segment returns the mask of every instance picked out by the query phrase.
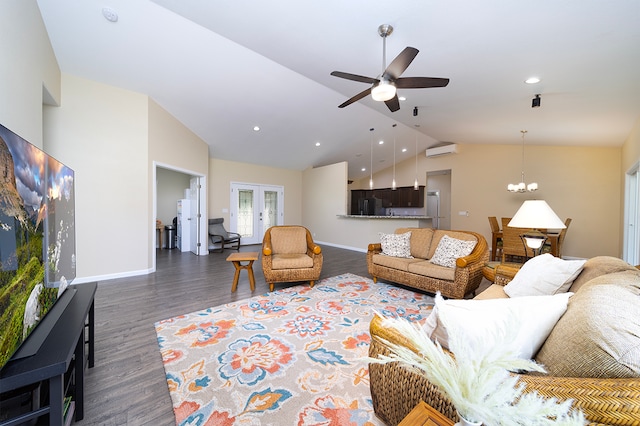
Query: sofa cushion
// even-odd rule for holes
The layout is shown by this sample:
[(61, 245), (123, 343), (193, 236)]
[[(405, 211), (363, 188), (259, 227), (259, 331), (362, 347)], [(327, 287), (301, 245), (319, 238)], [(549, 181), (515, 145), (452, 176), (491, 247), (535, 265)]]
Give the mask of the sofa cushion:
[(484, 290), (479, 294), (472, 299), (475, 300), (485, 300), (489, 299), (510, 298), (504, 291), (504, 286), (497, 284), (493, 284)]
[(382, 254), (384, 255), (396, 257), (411, 258), (410, 243), (411, 232), (408, 232), (400, 234), (387, 234), (380, 232), (379, 235), (381, 242)]
[(297, 227), (275, 227), (270, 230), (271, 236), (272, 253), (277, 254), (303, 254), (307, 252), (306, 233), (306, 229), (302, 227)]
[(313, 268), (313, 259), (309, 256), (305, 254), (276, 254), (272, 255), (272, 270), (284, 269)]
[(431, 338), (437, 340), (443, 347), (448, 348), (448, 335), (440, 315), (450, 324), (455, 322), (455, 329), (463, 333), (465, 338), (473, 345), (482, 345), (487, 341), (494, 341), (491, 335), (502, 328), (507, 336), (516, 336), (509, 342), (504, 342), (521, 357), (529, 359), (534, 356), (566, 309), (568, 300), (572, 293), (563, 293), (558, 295), (548, 296), (533, 296), (514, 298), (486, 300), (445, 300), (437, 293), (434, 309), (425, 322), (424, 328)]
[(433, 228), (399, 228), (394, 231), (398, 234), (409, 232), (411, 232), (410, 244), (411, 248), (411, 255), (416, 258), (427, 259), (429, 258), (429, 253), (434, 232)]
[(460, 240), (471, 241), (476, 241), (477, 243), (477, 238), (475, 236), (468, 233), (459, 231), (441, 230), (435, 230), (427, 258), (428, 259), (432, 258), (439, 243), (443, 236), (447, 235), (452, 238)]
[(640, 299), (640, 270), (628, 270), (599, 276), (582, 285), (579, 291), (571, 298), (567, 311), (553, 330), (537, 355), (536, 360), (544, 365), (550, 374), (556, 376), (602, 378), (640, 377)]
[(594, 278), (607, 274), (621, 271), (634, 270), (634, 267), (621, 259), (608, 256), (599, 256), (588, 259), (584, 265), (582, 271), (574, 281), (569, 291), (577, 293), (580, 287)]
[(431, 261), (421, 260), (421, 261), (409, 264), (408, 269), (409, 272), (434, 278), (452, 281), (455, 279), (455, 269), (447, 267), (436, 265), (430, 262)]
[(388, 256), (380, 254), (376, 254), (372, 256), (372, 261), (374, 264), (390, 268), (404, 271), (408, 271), (409, 265), (416, 262), (422, 262), (425, 260), (413, 258), (404, 258)]
[(540, 295), (550, 295), (567, 292), (574, 280), (581, 271), (586, 260), (566, 260), (559, 258), (548, 253), (533, 258), (529, 260), (523, 265), (510, 282), (506, 285), (504, 290), (507, 295), (511, 297), (531, 296)]
[(444, 235), (440, 240), (434, 254), (430, 259), (433, 264), (453, 268), (456, 266), (456, 259), (462, 257), (469, 255), (473, 250), (477, 242), (476, 240), (469, 241), (456, 239), (448, 236), (449, 235)]

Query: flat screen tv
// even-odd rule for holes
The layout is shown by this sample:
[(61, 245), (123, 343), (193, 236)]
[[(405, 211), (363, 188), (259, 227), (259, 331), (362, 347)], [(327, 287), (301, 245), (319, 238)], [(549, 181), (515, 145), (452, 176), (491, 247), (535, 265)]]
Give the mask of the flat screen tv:
[(0, 369), (6, 364), (37, 327), (76, 276), (75, 243), (74, 171), (0, 124), (0, 360)]

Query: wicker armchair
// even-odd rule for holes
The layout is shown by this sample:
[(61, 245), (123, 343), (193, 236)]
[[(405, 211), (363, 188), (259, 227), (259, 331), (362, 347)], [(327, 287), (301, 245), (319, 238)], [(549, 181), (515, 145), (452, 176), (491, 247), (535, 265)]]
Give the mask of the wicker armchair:
[(314, 243), (311, 234), (308, 229), (302, 226), (274, 226), (265, 231), (262, 247), (262, 267), (266, 282), (269, 284), (270, 291), (273, 291), (275, 282), (286, 282), (309, 281), (311, 288), (319, 277), (322, 269), (323, 258), (320, 247)]
[[(527, 392), (534, 391), (545, 397), (554, 397), (561, 401), (573, 398), (573, 406), (582, 410), (591, 425), (640, 425), (640, 378), (576, 378), (533, 375), (521, 375), (520, 381), (525, 384)], [(388, 425), (396, 425), (422, 400), (452, 420), (457, 422), (457, 414), (453, 405), (439, 390), (422, 375), (403, 367), (397, 363), (370, 364), (369, 369), (371, 394), (375, 413)], [(381, 339), (406, 346), (413, 347), (406, 338), (394, 330), (382, 327), (380, 317), (375, 316), (370, 325), (371, 343), (368, 355), (376, 359), (380, 353), (387, 355), (391, 353)]]

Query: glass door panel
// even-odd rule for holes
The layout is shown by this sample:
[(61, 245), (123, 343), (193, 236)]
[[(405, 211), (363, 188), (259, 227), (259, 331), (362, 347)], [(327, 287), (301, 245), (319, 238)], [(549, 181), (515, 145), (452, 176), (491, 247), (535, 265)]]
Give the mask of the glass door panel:
[(254, 216), (254, 191), (250, 189), (238, 189), (238, 203), (237, 226), (237, 232), (244, 238), (251, 238), (255, 235)]
[(241, 241), (242, 245), (261, 244), (265, 232), (270, 226), (282, 225), (284, 220), (283, 213), (284, 187), (253, 184), (231, 183), (231, 194), (230, 231), (239, 233), (242, 237)]

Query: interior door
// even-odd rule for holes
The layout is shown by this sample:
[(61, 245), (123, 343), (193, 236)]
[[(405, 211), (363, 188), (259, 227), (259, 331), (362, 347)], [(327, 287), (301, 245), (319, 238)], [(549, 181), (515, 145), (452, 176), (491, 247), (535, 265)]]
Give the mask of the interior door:
[(624, 260), (633, 265), (640, 265), (640, 164), (636, 164), (626, 175), (625, 187), (625, 218), (624, 241), (624, 251), (623, 256)]
[(208, 254), (208, 244), (207, 239), (208, 235), (207, 231), (208, 227), (206, 222), (207, 218), (206, 211), (204, 207), (205, 193), (206, 189), (205, 184), (205, 179), (201, 177), (192, 177), (190, 180), (189, 198), (190, 204), (189, 230), (190, 234), (190, 251), (197, 255), (201, 255)]
[(278, 186), (254, 184), (231, 183), (231, 194), (230, 231), (239, 233), (242, 237), (241, 241), (243, 245), (258, 244), (262, 243), (265, 231), (271, 226), (284, 224), (284, 216), (283, 210), (284, 202), (284, 187)]

